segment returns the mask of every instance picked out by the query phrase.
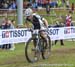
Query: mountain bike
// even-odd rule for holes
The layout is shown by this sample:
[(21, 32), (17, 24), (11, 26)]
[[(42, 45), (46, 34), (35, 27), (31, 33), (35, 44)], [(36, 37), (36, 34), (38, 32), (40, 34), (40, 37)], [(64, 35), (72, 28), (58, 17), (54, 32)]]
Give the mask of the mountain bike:
[[(40, 36), (39, 30), (33, 30), (33, 32), (32, 32), (32, 37), (28, 40), (28, 42), (26, 43), (26, 46), (25, 46), (25, 55), (28, 62), (34, 63), (34, 62), (38, 61), (40, 59), (41, 55), (43, 59), (47, 59), (50, 55), (51, 54), (51, 40), (50, 40), (50, 37), (48, 36), (48, 34), (47, 34), (47, 39), (48, 41), (45, 40), (45, 39)], [(47, 32), (46, 32), (47, 33)], [(47, 43), (48, 42), (48, 43)]]

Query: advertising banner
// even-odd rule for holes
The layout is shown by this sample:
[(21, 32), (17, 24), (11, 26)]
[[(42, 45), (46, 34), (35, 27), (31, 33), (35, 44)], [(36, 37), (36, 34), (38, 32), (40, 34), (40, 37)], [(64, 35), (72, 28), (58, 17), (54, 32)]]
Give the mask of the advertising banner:
[[(28, 41), (30, 37), (32, 37), (30, 30), (29, 32), (28, 29), (24, 28), (20, 28), (22, 29), (12, 29), (0, 30), (0, 44), (2, 45), (3, 44), (16, 43), (27, 42)], [(66, 39), (70, 39), (75, 38), (75, 27), (60, 27), (58, 28), (49, 28), (48, 36), (49, 35), (51, 39), (52, 40), (57, 40)]]

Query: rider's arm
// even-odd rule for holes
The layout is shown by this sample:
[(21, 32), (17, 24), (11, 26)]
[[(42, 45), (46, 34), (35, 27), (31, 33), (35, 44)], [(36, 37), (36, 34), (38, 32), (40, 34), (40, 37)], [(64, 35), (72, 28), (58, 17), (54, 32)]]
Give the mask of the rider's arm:
[(25, 19), (25, 27), (28, 28), (29, 28), (29, 22), (28, 24), (29, 21), (26, 17)]
[(46, 27), (48, 27), (48, 21), (44, 18), (42, 18), (43, 21)]
[(27, 22), (25, 22), (25, 27), (28, 28), (29, 28), (29, 23)]

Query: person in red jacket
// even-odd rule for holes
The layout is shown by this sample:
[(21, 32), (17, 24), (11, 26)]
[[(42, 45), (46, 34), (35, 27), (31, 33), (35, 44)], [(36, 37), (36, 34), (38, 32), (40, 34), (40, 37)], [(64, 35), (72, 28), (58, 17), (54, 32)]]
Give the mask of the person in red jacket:
[(72, 18), (71, 14), (69, 13), (66, 17), (66, 26), (71, 26)]

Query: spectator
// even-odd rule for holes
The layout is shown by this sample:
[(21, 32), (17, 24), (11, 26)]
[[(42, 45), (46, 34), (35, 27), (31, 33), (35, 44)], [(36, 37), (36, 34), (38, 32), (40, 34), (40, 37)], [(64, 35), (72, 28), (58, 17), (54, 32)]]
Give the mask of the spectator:
[(42, 7), (44, 7), (45, 9), (46, 5), (46, 0), (42, 0)]
[(8, 6), (7, 2), (4, 2), (4, 9), (7, 9), (8, 7)]
[(62, 0), (62, 5), (65, 6), (66, 2), (65, 0)]
[(1, 3), (1, 7), (0, 5), (1, 9), (4, 9), (4, 3)]
[[(61, 16), (54, 20), (55, 22), (56, 20), (56, 25), (55, 23), (54, 28), (60, 27), (64, 27), (64, 24), (62, 20), (63, 20), (63, 16)], [(64, 45), (63, 40), (61, 38), (60, 42), (62, 46)], [(59, 40), (55, 40), (54, 44), (51, 44), (54, 45), (55, 44), (56, 46), (56, 44), (58, 41)], [(61, 32), (60, 31), (60, 33), (61, 33)]]
[(25, 2), (23, 2), (23, 8), (26, 8), (27, 3)]
[(37, 3), (34, 1), (32, 1), (32, 8), (34, 12), (36, 12), (38, 7)]
[[(63, 27), (62, 23), (56, 22), (55, 28), (56, 27)], [(60, 41), (61, 46), (65, 45), (64, 44), (62, 38)], [(58, 41), (59, 40), (55, 40), (55, 46), (56, 44)], [(61, 32), (60, 31), (60, 33), (61, 33)]]
[(4, 8), (3, 7), (3, 3), (0, 2), (0, 9)]
[(61, 7), (62, 5), (62, 4), (61, 0), (58, 0), (58, 7)]
[(41, 0), (38, 0), (37, 2), (39, 7), (43, 6), (42, 5)]
[[(14, 27), (10, 20), (6, 17), (3, 21), (2, 26), (1, 24), (1, 29), (13, 29)], [(7, 49), (14, 50), (15, 46), (14, 48), (14, 44), (4, 44), (2, 47), (2, 49)]]
[(72, 3), (71, 8), (72, 13), (74, 13), (74, 3)]
[(11, 3), (9, 7), (9, 9), (16, 9), (17, 6), (16, 5), (15, 1), (11, 1)]
[(6, 17), (5, 17), (2, 24), (2, 29), (9, 29), (10, 28), (10, 24), (8, 23), (12, 22)]
[(66, 3), (67, 10), (69, 10), (70, 5), (69, 0), (67, 0)]
[[(14, 28), (15, 22), (15, 20), (12, 20), (10, 24), (10, 29), (14, 29), (15, 27)], [(14, 50), (15, 48), (14, 43), (12, 43), (11, 46), (10, 50)]]
[(46, 7), (46, 12), (48, 16), (50, 13), (50, 2), (51, 1), (47, 0)]
[(72, 21), (72, 17), (70, 13), (70, 11), (66, 16), (66, 21), (65, 26), (71, 26)]
[[(10, 23), (9, 25), (10, 21), (9, 22), (8, 18), (5, 18), (3, 21), (2, 26), (1, 24), (1, 29), (9, 29), (10, 27)], [(9, 44), (4, 44), (2, 47), (2, 49), (7, 49), (11, 48), (11, 45)]]

